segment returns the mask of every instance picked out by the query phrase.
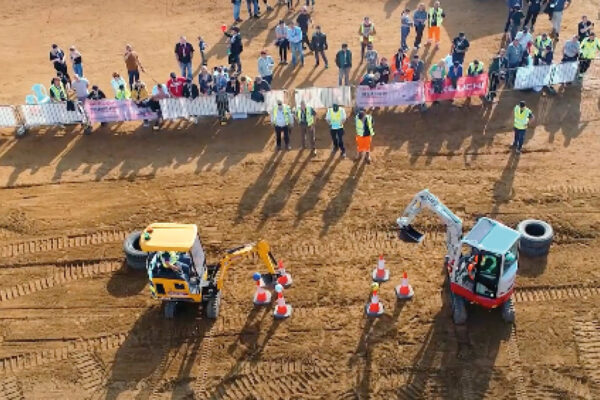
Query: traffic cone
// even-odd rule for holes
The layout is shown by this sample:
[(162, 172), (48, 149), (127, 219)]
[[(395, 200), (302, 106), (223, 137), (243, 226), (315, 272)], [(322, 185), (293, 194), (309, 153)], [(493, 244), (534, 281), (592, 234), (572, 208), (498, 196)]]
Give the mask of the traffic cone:
[(292, 306), (285, 303), (285, 300), (283, 296), (283, 287), (280, 283), (275, 286), (275, 290), (277, 293), (277, 303), (273, 315), (275, 319), (284, 319), (290, 317), (292, 313)]
[(366, 306), (366, 310), (365, 308), (366, 314), (370, 317), (377, 317), (381, 316), (384, 312), (384, 308), (383, 304), (379, 300), (378, 292), (379, 286), (375, 281), (372, 285), (372, 292), (370, 302)]
[(265, 305), (270, 303), (272, 297), (270, 292), (264, 289), (261, 285), (261, 277), (260, 273), (256, 272), (253, 276), (253, 278), (256, 282), (256, 290), (254, 295), (253, 302), (256, 306)]
[(278, 260), (278, 268), (277, 273), (278, 277), (277, 282), (281, 284), (284, 288), (289, 288), (292, 284), (292, 278), (291, 274), (287, 273), (284, 267), (282, 260)]
[(410, 299), (414, 296), (414, 292), (412, 286), (409, 284), (407, 274), (406, 270), (403, 274), (401, 285), (396, 286), (395, 289), (396, 294), (398, 299)]
[(388, 269), (385, 269), (385, 261), (383, 255), (380, 255), (379, 258), (377, 266), (373, 271), (372, 276), (373, 281), (378, 282), (385, 282), (389, 280), (390, 273)]

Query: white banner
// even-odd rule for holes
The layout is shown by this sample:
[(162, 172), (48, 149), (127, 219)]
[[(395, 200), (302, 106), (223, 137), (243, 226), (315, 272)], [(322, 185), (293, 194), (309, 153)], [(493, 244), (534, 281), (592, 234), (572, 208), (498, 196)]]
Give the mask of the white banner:
[(518, 67), (516, 77), (514, 88), (518, 90), (523, 89), (530, 89), (536, 87), (549, 85), (550, 81), (550, 77), (553, 65), (541, 65), (537, 66)]
[(408, 82), (396, 83), (384, 85), (380, 85), (373, 89), (367, 86), (358, 86), (356, 90), (356, 105), (359, 107), (367, 107), (412, 105), (416, 105), (425, 103), (424, 86), (422, 82)]
[(551, 75), (551, 84), (558, 84), (570, 82), (574, 81), (576, 78), (579, 66), (579, 64), (576, 60), (575, 62), (569, 62), (558, 64), (553, 65), (554, 69)]
[(295, 89), (295, 104), (297, 108), (300, 104), (303, 99), (308, 106), (316, 109), (321, 108), (330, 108), (334, 103), (343, 106), (352, 106), (352, 101), (351, 86), (343, 86), (341, 87), (334, 87), (324, 88), (314, 87), (303, 89)]

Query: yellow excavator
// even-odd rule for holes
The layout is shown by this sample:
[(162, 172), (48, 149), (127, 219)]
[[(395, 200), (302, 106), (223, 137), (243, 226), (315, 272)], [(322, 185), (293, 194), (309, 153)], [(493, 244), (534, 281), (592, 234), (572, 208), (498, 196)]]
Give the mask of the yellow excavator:
[(256, 254), (267, 268), (267, 273), (261, 275), (265, 285), (275, 284), (279, 276), (276, 270), (277, 261), (271, 253), (269, 244), (263, 240), (227, 250), (218, 264), (207, 264), (196, 224), (154, 223), (145, 228), (139, 235), (139, 247), (141, 251), (147, 253), (146, 266), (151, 294), (155, 298), (163, 301), (165, 318), (169, 319), (173, 318), (178, 304), (188, 302), (202, 304), (207, 318), (214, 319), (218, 317), (223, 286), (229, 267), (243, 258)]

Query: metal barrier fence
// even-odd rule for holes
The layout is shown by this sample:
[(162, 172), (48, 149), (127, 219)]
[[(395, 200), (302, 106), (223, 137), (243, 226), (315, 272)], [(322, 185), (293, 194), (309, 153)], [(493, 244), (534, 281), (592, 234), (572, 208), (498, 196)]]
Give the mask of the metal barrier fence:
[(519, 67), (516, 72), (516, 77), (514, 85), (514, 89), (520, 90), (572, 82), (576, 79), (578, 71), (579, 64), (576, 60), (575, 62), (568, 62), (559, 64)]
[(84, 111), (80, 104), (75, 104), (73, 110), (67, 110), (67, 103), (52, 103), (36, 105), (23, 105), (19, 106), (19, 111), (23, 119), (26, 128), (41, 126), (63, 125), (72, 124), (87, 123), (87, 119)]
[(2, 105), (0, 108), (0, 127), (17, 127), (21, 125), (18, 113), (15, 106), (9, 105)]
[(322, 108), (330, 108), (334, 103), (343, 106), (351, 106), (353, 102), (351, 87), (349, 86), (344, 86), (340, 87), (329, 87), (325, 88), (315, 87), (295, 89), (295, 105), (299, 107), (301, 101), (305, 101), (305, 104), (315, 109)]

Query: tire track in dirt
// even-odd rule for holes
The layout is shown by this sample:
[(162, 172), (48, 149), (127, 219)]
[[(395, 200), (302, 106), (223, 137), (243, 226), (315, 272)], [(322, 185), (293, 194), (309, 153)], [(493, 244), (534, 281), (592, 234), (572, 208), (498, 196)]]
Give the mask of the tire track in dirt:
[(594, 284), (573, 284), (550, 286), (544, 286), (516, 287), (513, 297), (514, 301), (518, 303), (529, 302), (545, 302), (557, 300), (565, 300), (578, 299), (596, 296), (600, 296), (600, 283)]
[(114, 272), (119, 270), (124, 266), (121, 261), (114, 261), (112, 262), (78, 263), (71, 265), (61, 266), (60, 270), (48, 277), (40, 278), (2, 290), (0, 290), (0, 304), (11, 300), (43, 290), (84, 278), (90, 278), (95, 276)]
[(194, 398), (205, 399), (209, 395), (206, 388), (209, 366), (209, 361), (211, 356), (214, 343), (214, 336), (217, 329), (217, 324), (213, 324), (202, 341), (199, 363), (201, 370), (198, 378), (193, 381), (191, 385), (192, 391), (194, 394)]
[(92, 394), (93, 394), (102, 389), (106, 382), (107, 374), (105, 369), (102, 363), (92, 351), (83, 351), (79, 352), (73, 352), (69, 354), (69, 358), (74, 365), (78, 373), (78, 383), (83, 389)]
[(553, 368), (548, 368), (534, 373), (530, 390), (530, 397), (536, 399), (546, 399), (553, 398), (560, 399), (567, 398), (592, 400), (589, 388), (587, 384), (583, 378), (568, 375), (568, 370), (564, 371), (557, 370)]
[(527, 390), (523, 373), (523, 365), (521, 359), (519, 350), (517, 333), (515, 324), (513, 323), (507, 345), (508, 354), (511, 365), (510, 365), (509, 369), (514, 375), (514, 380), (513, 378), (515, 393), (516, 400), (524, 400), (528, 399)]
[(589, 379), (589, 385), (592, 398), (596, 399), (600, 398), (600, 321), (596, 320), (589, 321), (581, 318), (574, 319), (574, 328), (573, 326), (575, 341), (577, 346), (579, 359), (586, 372)]
[(5, 400), (25, 400), (22, 387), (20, 382), (13, 376), (3, 378), (0, 382), (0, 399)]

